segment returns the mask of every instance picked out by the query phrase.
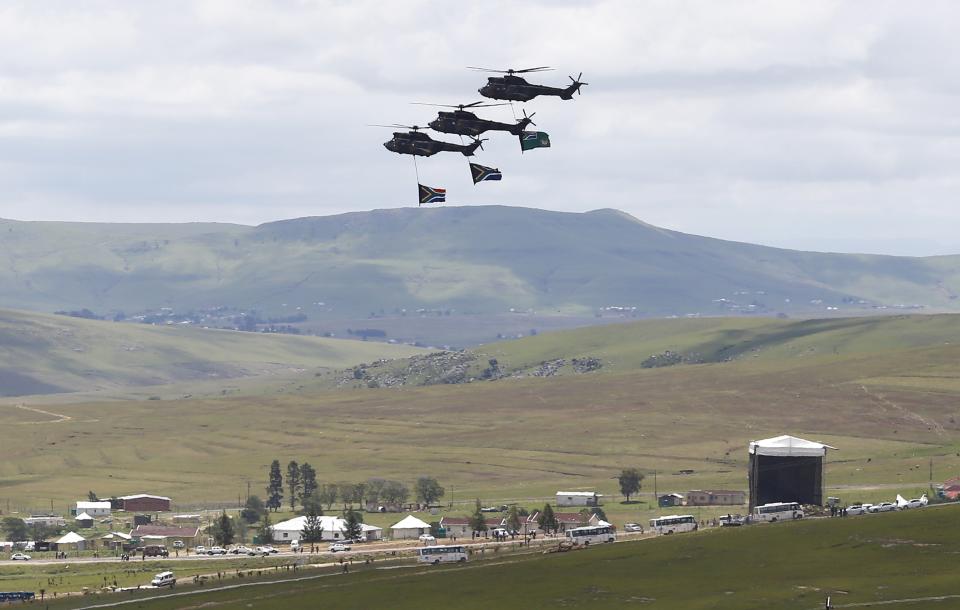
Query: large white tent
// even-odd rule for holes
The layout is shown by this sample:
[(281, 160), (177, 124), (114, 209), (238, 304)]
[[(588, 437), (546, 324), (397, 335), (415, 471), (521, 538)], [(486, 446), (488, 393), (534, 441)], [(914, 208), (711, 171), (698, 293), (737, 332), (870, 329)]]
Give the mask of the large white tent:
[(60, 547), (67, 547), (71, 545), (75, 546), (76, 550), (84, 550), (86, 543), (86, 539), (74, 532), (70, 532), (54, 542), (59, 550), (65, 550)]
[(796, 457), (804, 456), (815, 457), (825, 456), (827, 449), (837, 449), (834, 447), (788, 435), (782, 435), (775, 437), (751, 442), (749, 446), (749, 453), (756, 455)]
[(409, 515), (391, 527), (391, 537), (394, 539), (415, 539), (424, 534), (429, 534), (431, 530), (430, 525), (412, 515)]
[[(271, 529), (274, 542), (290, 542), (301, 539), (303, 530), (306, 524), (307, 517), (301, 516), (275, 524)], [(330, 516), (319, 516), (322, 530), (322, 540), (328, 541), (341, 540), (345, 539), (346, 520), (340, 517)], [(382, 538), (382, 528), (366, 524), (361, 524), (362, 537), (367, 541), (378, 540)]]

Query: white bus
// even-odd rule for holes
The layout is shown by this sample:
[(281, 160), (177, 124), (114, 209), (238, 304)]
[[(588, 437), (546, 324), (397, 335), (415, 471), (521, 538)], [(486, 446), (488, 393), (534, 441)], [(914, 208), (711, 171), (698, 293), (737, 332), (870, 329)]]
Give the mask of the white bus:
[(801, 504), (794, 502), (787, 503), (771, 503), (755, 507), (753, 516), (755, 520), (760, 521), (774, 522), (784, 520), (802, 519), (803, 515)]
[(418, 561), (421, 563), (438, 564), (442, 562), (466, 562), (467, 558), (466, 549), (462, 546), (428, 546), (417, 549), (418, 557)]
[(649, 520), (651, 529), (659, 535), (678, 533), (691, 531), (695, 531), (699, 528), (696, 518), (691, 515), (670, 515)]
[(592, 543), (610, 543), (615, 541), (615, 533), (612, 526), (585, 526), (567, 530), (565, 534), (568, 541), (578, 544), (588, 545)]

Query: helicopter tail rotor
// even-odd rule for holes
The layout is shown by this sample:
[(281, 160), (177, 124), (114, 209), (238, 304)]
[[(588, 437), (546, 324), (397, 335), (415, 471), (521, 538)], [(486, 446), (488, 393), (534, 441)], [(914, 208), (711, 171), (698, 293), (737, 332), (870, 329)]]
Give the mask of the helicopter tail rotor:
[(585, 85), (589, 85), (589, 83), (583, 82), (581, 80), (583, 72), (580, 72), (577, 78), (570, 76), (567, 77), (572, 81), (571, 85), (566, 88), (560, 97), (563, 99), (572, 99), (573, 94), (576, 93), (582, 95), (580, 88)]

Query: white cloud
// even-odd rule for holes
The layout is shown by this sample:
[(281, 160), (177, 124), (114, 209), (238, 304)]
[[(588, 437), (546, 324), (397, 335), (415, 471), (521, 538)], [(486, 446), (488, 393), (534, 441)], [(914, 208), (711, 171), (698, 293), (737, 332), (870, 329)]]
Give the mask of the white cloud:
[[(925, 2), (923, 12), (896, 2), (817, 0), (807, 2), (627, 0), (455, 3), (432, 1), (269, 1), (74, 2), (6, 3), (0, 12), (0, 217), (84, 220), (213, 220), (246, 222), (412, 204), (415, 182), (412, 159), (389, 154), (380, 145), (391, 132), (365, 127), (369, 123), (427, 123), (432, 111), (407, 102), (473, 102), (486, 76), (464, 66), (519, 67), (548, 63), (559, 69), (536, 75), (535, 80), (559, 86), (581, 71), (590, 84), (573, 103), (547, 98), (526, 105), (555, 146), (521, 155), (515, 139), (493, 135), (479, 159), (504, 170), (503, 183), (472, 186), (463, 157), (443, 154), (418, 163), (422, 181), (448, 188), (451, 203), (500, 203), (576, 211), (600, 207), (619, 207), (649, 222), (695, 233), (795, 247), (917, 253), (960, 251), (954, 196), (960, 149), (960, 46), (955, 37), (960, 9), (950, 2)], [(511, 121), (518, 107), (486, 109), (488, 116)]]

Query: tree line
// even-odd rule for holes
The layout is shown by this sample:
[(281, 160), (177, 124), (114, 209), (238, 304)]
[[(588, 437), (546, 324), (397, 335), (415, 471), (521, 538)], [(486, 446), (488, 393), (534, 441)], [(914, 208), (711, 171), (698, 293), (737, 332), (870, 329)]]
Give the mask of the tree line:
[[(265, 509), (276, 512), (281, 508), (284, 498), (288, 500), (291, 511), (295, 511), (298, 504), (302, 506), (302, 514), (308, 514), (311, 510), (322, 516), (324, 509), (330, 510), (337, 501), (341, 502), (345, 511), (356, 505), (363, 506), (369, 503), (383, 503), (389, 505), (401, 505), (407, 502), (411, 496), (411, 490), (402, 482), (379, 478), (372, 478), (362, 482), (318, 483), (315, 469), (307, 462), (300, 464), (292, 459), (287, 465), (285, 479), (278, 459), (273, 461), (270, 466), (266, 491), (267, 496)], [(434, 477), (422, 476), (416, 480), (412, 493), (418, 502), (431, 504), (444, 496), (445, 490)]]

